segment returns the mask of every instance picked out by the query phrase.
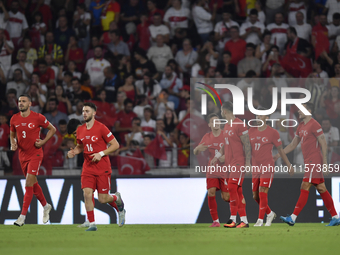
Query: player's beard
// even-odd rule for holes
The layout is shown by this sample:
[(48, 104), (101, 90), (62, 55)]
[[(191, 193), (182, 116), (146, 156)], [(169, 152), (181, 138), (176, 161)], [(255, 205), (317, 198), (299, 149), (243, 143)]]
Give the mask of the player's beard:
[(86, 119), (84, 119), (86, 123), (90, 122), (93, 118), (93, 116), (90, 116)]
[(19, 107), (20, 112), (26, 112), (28, 110), (28, 106), (26, 108), (22, 108), (20, 109)]

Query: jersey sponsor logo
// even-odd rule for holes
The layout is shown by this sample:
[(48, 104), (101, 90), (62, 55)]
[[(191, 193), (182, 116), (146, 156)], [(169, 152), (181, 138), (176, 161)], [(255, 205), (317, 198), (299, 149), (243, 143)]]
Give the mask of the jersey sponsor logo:
[(218, 143), (213, 143), (214, 146), (218, 146)]
[(108, 137), (110, 137), (112, 135), (111, 131), (107, 136)]
[(94, 142), (98, 140), (98, 137), (94, 136), (92, 136), (91, 138), (91, 142), (92, 141)]
[(86, 136), (86, 139), (90, 139), (90, 136)]
[(262, 140), (262, 142), (268, 142), (268, 139), (265, 137), (263, 137)]
[(22, 126), (26, 126), (27, 123), (22, 123), (21, 122)]
[(257, 137), (258, 140), (262, 138), (261, 137)]
[(30, 128), (34, 128), (36, 126), (32, 123), (29, 123), (28, 126)]

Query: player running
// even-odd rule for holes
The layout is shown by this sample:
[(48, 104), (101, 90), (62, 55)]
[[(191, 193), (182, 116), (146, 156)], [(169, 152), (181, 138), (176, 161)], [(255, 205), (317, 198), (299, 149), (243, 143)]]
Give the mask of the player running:
[[(289, 216), (285, 217), (281, 216), (280, 219), (292, 227), (294, 225), (297, 217), (307, 202), (310, 189), (312, 185), (316, 187), (317, 190), (320, 194), (327, 209), (333, 218), (327, 226), (335, 226), (340, 225), (340, 220), (334, 206), (333, 200), (325, 185), (322, 171), (328, 172), (327, 155), (327, 143), (320, 124), (310, 115), (306, 115), (299, 109), (299, 117), (302, 121), (298, 127), (294, 138), (292, 141), (284, 150), (286, 154), (294, 150), (301, 141), (301, 146), (303, 157), (304, 157), (305, 171), (301, 186), (300, 195), (293, 213)], [(311, 113), (313, 112), (313, 104), (307, 103), (302, 105)], [(279, 156), (277, 153), (274, 158), (275, 161)], [(321, 147), (322, 153), (321, 155), (320, 147)]]
[[(82, 125), (80, 121), (77, 119), (70, 119), (67, 125), (67, 131), (69, 135), (73, 135), (76, 137), (77, 137), (76, 132), (77, 128)], [(118, 214), (119, 218), (118, 223), (119, 221), (119, 225), (121, 228), (124, 224), (125, 220), (125, 210), (121, 212), (119, 212), (118, 208), (115, 202), (111, 205), (114, 207)], [(85, 222), (77, 226), (83, 228), (84, 227), (88, 228), (90, 225), (90, 223), (87, 219)], [(94, 205), (95, 205), (94, 194), (92, 194), (92, 200)]]
[[(43, 215), (43, 223), (46, 224), (49, 219), (49, 214), (53, 206), (47, 203), (44, 195), (36, 177), (38, 175), (40, 166), (43, 159), (43, 153), (42, 146), (51, 138), (52, 138), (56, 131), (55, 127), (41, 114), (31, 111), (30, 108), (32, 104), (31, 99), (29, 95), (21, 95), (18, 100), (18, 103), (20, 112), (12, 116), (10, 123), (10, 136), (11, 150), (14, 151), (19, 149), (19, 158), (22, 170), (26, 178), (24, 199), (21, 213), (18, 219), (13, 224), (17, 226), (23, 226), (25, 223), (26, 215), (34, 194), (44, 208)], [(49, 130), (44, 140), (40, 140), (40, 135), (41, 127)]]
[[(247, 128), (241, 120), (233, 115), (233, 104), (229, 101), (222, 104), (221, 111), (222, 115), (228, 122), (224, 127), (223, 134), (225, 141), (224, 148), (225, 162), (226, 162), (225, 166), (231, 169), (229, 173), (228, 184), (228, 188), (230, 196), (230, 209), (231, 213), (230, 220), (223, 227), (230, 228), (249, 228), (245, 207), (245, 200), (243, 195), (242, 186), (246, 168), (249, 172), (251, 168), (251, 148)], [(214, 164), (218, 158), (222, 156), (223, 149), (220, 151), (210, 163)], [(236, 226), (236, 221), (237, 211), (239, 214), (242, 222)]]
[[(276, 146), (279, 153), (289, 169), (293, 170), (287, 157), (283, 150), (281, 140), (278, 131), (267, 125), (266, 122), (269, 116), (265, 115), (258, 115), (256, 118), (258, 119), (257, 123), (260, 127), (253, 127), (249, 129), (249, 136), (252, 149), (252, 184), (253, 198), (259, 205), (259, 216), (257, 221), (254, 226), (256, 227), (263, 226), (264, 215), (267, 214), (267, 217), (265, 226), (271, 226), (272, 221), (276, 218), (276, 214), (270, 208), (268, 204), (268, 193), (272, 183), (274, 175), (274, 169), (275, 163), (272, 156), (272, 152), (273, 146)], [(270, 165), (273, 169), (268, 169)], [(262, 111), (266, 109), (258, 109)]]
[[(120, 213), (125, 214), (124, 204), (118, 191), (113, 195), (109, 194), (111, 187), (111, 165), (109, 159), (106, 155), (110, 154), (119, 148), (118, 142), (106, 126), (95, 120), (95, 116), (97, 108), (91, 101), (84, 104), (83, 111), (83, 116), (86, 123), (77, 128), (76, 132), (77, 136), (77, 146), (69, 151), (67, 155), (69, 159), (84, 151), (84, 160), (83, 169), (81, 177), (81, 182), (84, 195), (85, 205), (89, 222), (90, 222), (89, 227), (86, 231), (96, 231), (97, 229), (95, 223), (94, 212), (93, 193), (97, 188), (98, 194), (98, 201), (101, 203), (107, 203), (113, 207), (114, 207), (116, 203)], [(106, 147), (108, 143), (110, 147)]]
[[(209, 227), (220, 227), (219, 217), (218, 216), (216, 198), (215, 200), (216, 191), (221, 190), (221, 196), (224, 201), (229, 202), (229, 195), (227, 183), (225, 178), (221, 178), (223, 173), (211, 173), (207, 171), (207, 180), (208, 200), (208, 204), (210, 211), (211, 216), (213, 220), (213, 224)], [(205, 134), (198, 146), (194, 150), (194, 154), (196, 155), (209, 149), (209, 162), (207, 167), (210, 166), (211, 161), (223, 146), (223, 133), (221, 129), (219, 124), (214, 124), (214, 120), (219, 118), (217, 114), (213, 113), (207, 117), (208, 122), (208, 126), (211, 128), (211, 132)], [(224, 163), (224, 156), (219, 158)], [(218, 163), (215, 164), (218, 165)]]

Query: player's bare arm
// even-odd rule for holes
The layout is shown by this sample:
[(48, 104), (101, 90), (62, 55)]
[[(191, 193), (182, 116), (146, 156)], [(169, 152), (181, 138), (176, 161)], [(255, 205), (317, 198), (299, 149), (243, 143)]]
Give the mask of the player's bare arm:
[(95, 153), (90, 156), (93, 156), (92, 160), (93, 162), (97, 162), (101, 160), (102, 157), (108, 155), (112, 153), (118, 149), (119, 149), (119, 145), (118, 141), (114, 138), (109, 143), (109, 147), (105, 150), (98, 153)]
[(219, 158), (217, 159), (222, 163), (226, 162), (225, 161), (225, 155), (224, 155)]
[(67, 157), (68, 159), (72, 158), (81, 153), (84, 151), (84, 148), (82, 144), (77, 144), (77, 145), (74, 149), (72, 148), (71, 147), (69, 152), (68, 150)]
[(245, 164), (246, 169), (248, 166), (250, 169), (251, 165), (251, 147), (248, 133), (245, 134), (241, 136), (240, 137), (241, 140), (243, 144), (245, 153), (246, 161), (246, 166)]
[(203, 144), (200, 144), (195, 148), (193, 152), (194, 152), (194, 155), (196, 155), (201, 152), (205, 151), (208, 147), (208, 146), (204, 144), (206, 143), (201, 143)]
[[(210, 164), (213, 165), (217, 162), (218, 159), (219, 161), (222, 156), (224, 157), (224, 144), (221, 149), (220, 148), (218, 155), (217, 153), (213, 159), (212, 159)], [(224, 163), (224, 159), (223, 157), (223, 161)]]
[(38, 139), (36, 140), (35, 145), (38, 148), (42, 147), (48, 140), (52, 138), (56, 131), (56, 129), (50, 122), (49, 125), (47, 127), (48, 131), (49, 130), (44, 140)]
[(18, 146), (17, 147), (16, 132), (10, 131), (10, 137), (11, 149), (12, 151), (16, 151)]
[(327, 171), (324, 171), (324, 174), (327, 175), (328, 173), (327, 156), (328, 158), (328, 149), (326, 139), (324, 134), (321, 134), (321, 135), (317, 137), (317, 139), (321, 147), (323, 157), (323, 161), (324, 167), (327, 167)]
[(277, 147), (278, 153), (281, 157), (287, 166), (289, 170), (289, 173), (291, 176), (294, 175), (294, 170), (290, 162), (283, 149), (282, 145), (280, 145)]
[[(300, 137), (296, 136), (295, 136), (291, 143), (284, 148), (284, 153), (287, 154), (294, 150), (298, 145), (300, 142)], [(276, 161), (280, 156), (280, 154), (278, 153), (273, 157), (274, 161)]]

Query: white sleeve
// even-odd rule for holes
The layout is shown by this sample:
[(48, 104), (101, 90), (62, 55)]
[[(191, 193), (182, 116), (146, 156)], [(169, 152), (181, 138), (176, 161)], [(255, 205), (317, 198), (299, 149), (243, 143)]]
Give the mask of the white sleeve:
[(152, 60), (153, 54), (152, 50), (153, 52), (153, 48), (152, 47), (150, 48), (149, 49), (147, 53), (147, 56), (149, 60)]
[(336, 127), (334, 127), (334, 132), (332, 134), (332, 140), (337, 141), (339, 141), (340, 140), (339, 137), (339, 129)]
[[(8, 72), (7, 79), (11, 80), (13, 77), (13, 67), (12, 65)], [(4, 74), (6, 78), (6, 74), (4, 72)], [(2, 68), (0, 69), (4, 70), (4, 68)]]
[(214, 30), (214, 32), (219, 33), (219, 29), (221, 22), (217, 22), (219, 23), (216, 23)]
[(163, 29), (164, 27), (163, 31), (163, 35), (170, 34), (170, 32), (169, 28), (165, 25), (164, 25)]
[(34, 68), (32, 64), (28, 64), (26, 68), (32, 75)]
[(168, 20), (170, 16), (170, 12), (171, 8), (167, 10), (164, 16), (163, 21), (165, 22), (169, 22), (167, 23), (171, 22)]
[(246, 33), (246, 25), (247, 24), (243, 23), (240, 28), (240, 35), (242, 35)]
[(264, 33), (265, 27), (263, 24), (260, 24), (261, 33)]
[(212, 16), (212, 15), (201, 7), (202, 8), (196, 8), (197, 16), (198, 17), (203, 20), (210, 21)]
[(329, 1), (331, 0), (327, 0), (326, 4), (325, 5), (326, 8), (329, 8), (330, 6)]
[(23, 29), (27, 29), (28, 28), (28, 24), (25, 16), (23, 16)]
[(85, 68), (85, 72), (86, 70), (88, 73), (89, 69), (90, 61), (92, 59), (88, 59), (90, 60), (87, 60)]

